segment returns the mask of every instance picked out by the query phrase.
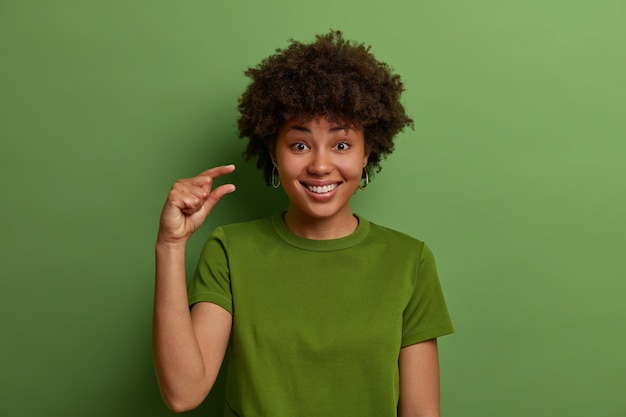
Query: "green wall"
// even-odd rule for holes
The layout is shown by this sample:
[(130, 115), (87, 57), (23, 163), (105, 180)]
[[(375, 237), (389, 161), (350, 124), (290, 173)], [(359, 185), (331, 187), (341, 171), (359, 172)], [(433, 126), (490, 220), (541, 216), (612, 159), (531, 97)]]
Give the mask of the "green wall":
[[(285, 207), (283, 192), (265, 187), (253, 166), (240, 160), (244, 142), (236, 139), (236, 100), (247, 82), (242, 72), (291, 38), (306, 40), (332, 27), (373, 46), (373, 52), (402, 74), (407, 88), (405, 104), (417, 127), (399, 136), (396, 150), (369, 188), (354, 197), (354, 210), (381, 224), (401, 229), (428, 242), (435, 252), (457, 333), (441, 340), (443, 414), (447, 416), (490, 417), (566, 416), (626, 416), (625, 306), (626, 121), (626, 3), (616, 0), (424, 1), (420, 0), (287, 2), (231, 1), (36, 1), (0, 0), (0, 160), (2, 200), (0, 218), (1, 303), (0, 416), (170, 416), (161, 402), (152, 367), (150, 341), (154, 243), (160, 209), (171, 183), (217, 164), (236, 163), (238, 192), (226, 198), (190, 243), (188, 266), (192, 267), (203, 240), (215, 225), (262, 216)], [(192, 415), (219, 416), (221, 387)]]

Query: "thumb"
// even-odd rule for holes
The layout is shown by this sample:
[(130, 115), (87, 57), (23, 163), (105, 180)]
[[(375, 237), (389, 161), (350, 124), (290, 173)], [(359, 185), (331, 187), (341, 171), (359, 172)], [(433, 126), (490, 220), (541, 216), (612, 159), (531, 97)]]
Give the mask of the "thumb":
[(216, 188), (212, 191), (207, 199), (204, 204), (208, 212), (227, 194), (234, 192), (236, 188), (234, 184), (225, 184)]

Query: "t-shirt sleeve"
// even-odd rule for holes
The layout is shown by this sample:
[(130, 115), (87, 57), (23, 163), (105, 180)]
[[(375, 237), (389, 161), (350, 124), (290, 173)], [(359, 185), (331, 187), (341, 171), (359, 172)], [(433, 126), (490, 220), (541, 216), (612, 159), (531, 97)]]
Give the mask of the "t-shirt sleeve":
[(407, 346), (452, 333), (453, 329), (438, 276), (434, 256), (427, 245), (423, 244), (419, 259), (412, 297), (404, 311), (403, 318), (403, 324), (402, 347)]
[(208, 302), (216, 304), (227, 310), (229, 313), (233, 314), (233, 308), (232, 295), (230, 281), (230, 274), (228, 258), (226, 246), (226, 237), (223, 229), (218, 227), (210, 236), (205, 243), (203, 248), (196, 269), (188, 286), (188, 301), (190, 306), (199, 302)]

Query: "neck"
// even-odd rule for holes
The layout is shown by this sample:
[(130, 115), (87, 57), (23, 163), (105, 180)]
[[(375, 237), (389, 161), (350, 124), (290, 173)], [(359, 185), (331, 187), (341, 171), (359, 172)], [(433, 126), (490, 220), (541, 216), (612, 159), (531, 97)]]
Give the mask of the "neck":
[(335, 239), (347, 236), (355, 232), (358, 227), (358, 219), (348, 210), (347, 214), (329, 219), (319, 219), (300, 215), (290, 208), (284, 215), (284, 222), (291, 231), (298, 236), (309, 239), (316, 240), (326, 240)]

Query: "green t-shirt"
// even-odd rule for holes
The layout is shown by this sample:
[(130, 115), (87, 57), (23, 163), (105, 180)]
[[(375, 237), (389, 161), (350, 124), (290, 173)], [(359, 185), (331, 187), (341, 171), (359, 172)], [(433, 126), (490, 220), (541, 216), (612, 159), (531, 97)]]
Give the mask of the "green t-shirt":
[(311, 240), (298, 237), (287, 228), (280, 215), (264, 219), (220, 227), (207, 240), (188, 290), (189, 303), (210, 302), (221, 306), (233, 315), (233, 323), (227, 381), (225, 415), (244, 417), (295, 417), (332, 416), (379, 417), (396, 416), (399, 387), (398, 355), (401, 347), (449, 334), (453, 331), (438, 278), (432, 253), (424, 243), (402, 233), (376, 225), (359, 216), (358, 229), (349, 236), (331, 240)]

